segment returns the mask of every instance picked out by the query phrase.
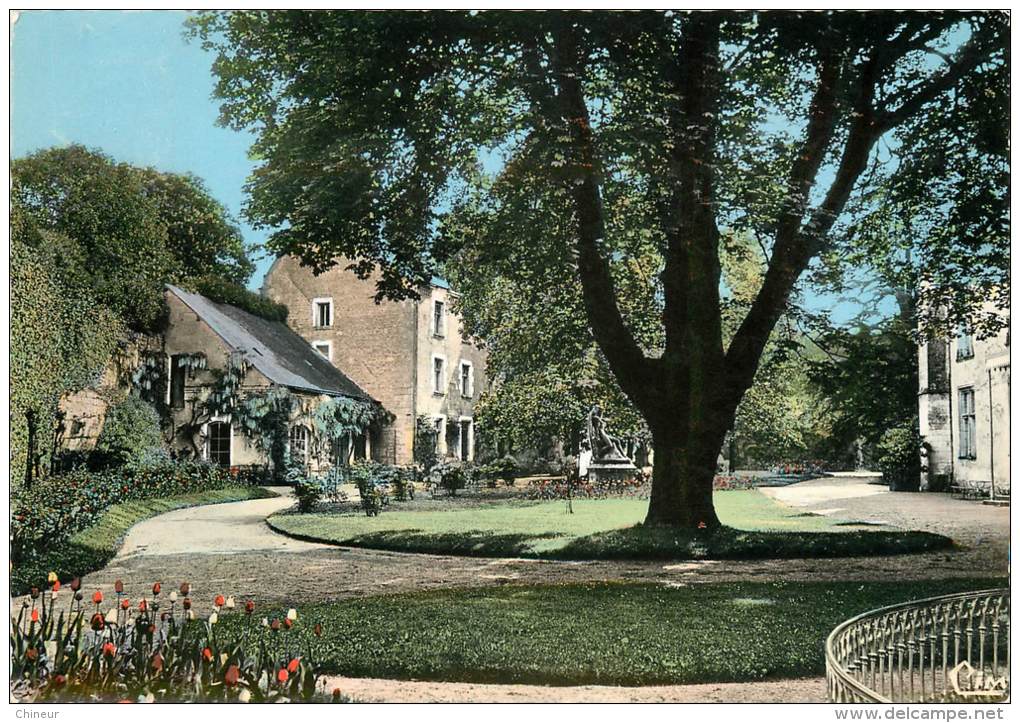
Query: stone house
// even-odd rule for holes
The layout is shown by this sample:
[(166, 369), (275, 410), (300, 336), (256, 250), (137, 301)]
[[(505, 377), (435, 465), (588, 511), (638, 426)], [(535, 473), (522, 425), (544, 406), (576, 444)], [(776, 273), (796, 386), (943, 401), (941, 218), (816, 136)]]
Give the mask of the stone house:
[(1008, 328), (987, 339), (979, 339), (963, 328), (948, 338), (925, 341), (919, 347), (919, 426), (922, 443), (922, 490), (967, 489), (994, 497), (1008, 497), (1010, 488), (1010, 353)]
[(341, 262), (318, 276), (292, 256), (278, 257), (268, 272), (261, 290), (264, 296), (289, 308), (288, 324), (301, 337), (375, 399), (393, 416), (389, 423), (371, 432), (372, 457), (388, 463), (406, 465), (413, 463), (416, 420), (424, 415), (438, 430), (437, 450), (441, 457), (474, 460), (476, 452), (475, 404), (486, 388), (486, 353), (476, 342), (465, 335), (454, 308), (457, 295), (438, 279), (421, 291), (419, 300), (374, 302), (376, 277), (361, 280)]
[(302, 462), (310, 472), (318, 472), (354, 457), (365, 457), (372, 450), (352, 444), (337, 445), (319, 444), (312, 416), (318, 404), (338, 396), (375, 404), (371, 397), (282, 322), (267, 320), (228, 304), (216, 303), (201, 295), (169, 285), (166, 294), (169, 315), (159, 359), (155, 366), (163, 380), (157, 387), (169, 412), (170, 426), (166, 435), (172, 448), (229, 467), (265, 466), (270, 462), (266, 453), (258, 448), (229, 415), (203, 413), (203, 403), (228, 365), (244, 364), (245, 371), (239, 385), (238, 397), (276, 387), (287, 389), (299, 401), (289, 420), (288, 444), (292, 459)]

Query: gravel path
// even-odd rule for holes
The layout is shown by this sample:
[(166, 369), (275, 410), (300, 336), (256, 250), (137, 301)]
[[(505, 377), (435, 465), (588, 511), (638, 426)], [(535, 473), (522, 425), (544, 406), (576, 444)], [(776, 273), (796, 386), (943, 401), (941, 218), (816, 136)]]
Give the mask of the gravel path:
[(361, 702), (420, 703), (712, 703), (818, 703), (826, 700), (826, 683), (824, 678), (793, 679), (747, 683), (726, 683), (636, 687), (587, 686), (563, 687), (524, 685), (503, 685), (384, 680), (380, 679), (331, 677), (327, 682), (327, 691), (339, 686), (344, 693)]

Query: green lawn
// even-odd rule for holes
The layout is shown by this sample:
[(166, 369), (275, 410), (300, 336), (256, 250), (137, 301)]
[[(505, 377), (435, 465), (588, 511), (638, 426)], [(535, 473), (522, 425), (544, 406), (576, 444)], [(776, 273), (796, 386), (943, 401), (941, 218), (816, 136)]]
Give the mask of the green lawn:
[(141, 521), (169, 511), (188, 507), (277, 496), (273, 492), (259, 487), (234, 487), (166, 498), (132, 501), (112, 506), (101, 516), (96, 524), (74, 535), (65, 543), (51, 550), (46, 550), (34, 559), (15, 565), (11, 572), (11, 595), (27, 594), (31, 586), (45, 587), (48, 572), (55, 571), (63, 582), (102, 568), (116, 553), (129, 528)]
[(304, 539), (391, 550), (485, 556), (511, 556), (572, 559), (637, 558), (660, 559), (814, 557), (901, 553), (948, 547), (952, 541), (936, 534), (851, 525), (846, 521), (807, 513), (776, 503), (756, 490), (718, 492), (715, 497), (718, 513), (725, 527), (710, 534), (685, 534), (640, 526), (647, 509), (647, 501), (635, 499), (574, 500), (574, 514), (567, 514), (565, 502), (519, 503), (510, 502), (445, 510), (415, 511), (412, 505), (393, 505), (376, 518), (356, 513), (277, 514), (268, 520), (274, 529)]
[[(296, 633), (279, 633), (283, 647), (298, 643), (291, 636), (308, 639), (311, 657), (332, 673), (361, 677), (506, 683), (634, 685), (738, 681), (824, 674), (824, 639), (839, 622), (875, 607), (946, 593), (1009, 585), (1005, 578), (911, 582), (867, 582), (698, 584), (680, 588), (649, 584), (600, 583), (554, 586), (509, 586), (497, 588), (446, 590), (359, 599), (301, 607)], [(240, 629), (244, 615), (222, 617), (224, 633)], [(318, 622), (324, 627), (321, 639), (308, 633)], [(286, 613), (285, 609), (268, 611), (270, 618)]]

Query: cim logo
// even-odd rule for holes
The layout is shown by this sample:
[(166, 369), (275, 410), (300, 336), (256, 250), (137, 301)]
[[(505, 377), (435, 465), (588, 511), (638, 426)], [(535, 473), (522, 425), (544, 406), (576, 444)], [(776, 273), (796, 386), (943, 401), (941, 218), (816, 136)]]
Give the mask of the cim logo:
[(996, 678), (972, 667), (968, 661), (963, 661), (948, 672), (949, 682), (954, 693), (962, 697), (986, 696), (997, 693), (1005, 694), (1008, 689), (1008, 679), (1006, 675)]

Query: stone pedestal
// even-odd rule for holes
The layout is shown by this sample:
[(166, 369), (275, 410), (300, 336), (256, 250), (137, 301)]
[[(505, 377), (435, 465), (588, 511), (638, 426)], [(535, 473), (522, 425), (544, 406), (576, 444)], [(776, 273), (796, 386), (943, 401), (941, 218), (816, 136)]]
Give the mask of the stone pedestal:
[(637, 473), (637, 469), (630, 461), (609, 461), (601, 460), (592, 462), (588, 467), (588, 479), (593, 484), (601, 484), (621, 482), (634, 479)]

